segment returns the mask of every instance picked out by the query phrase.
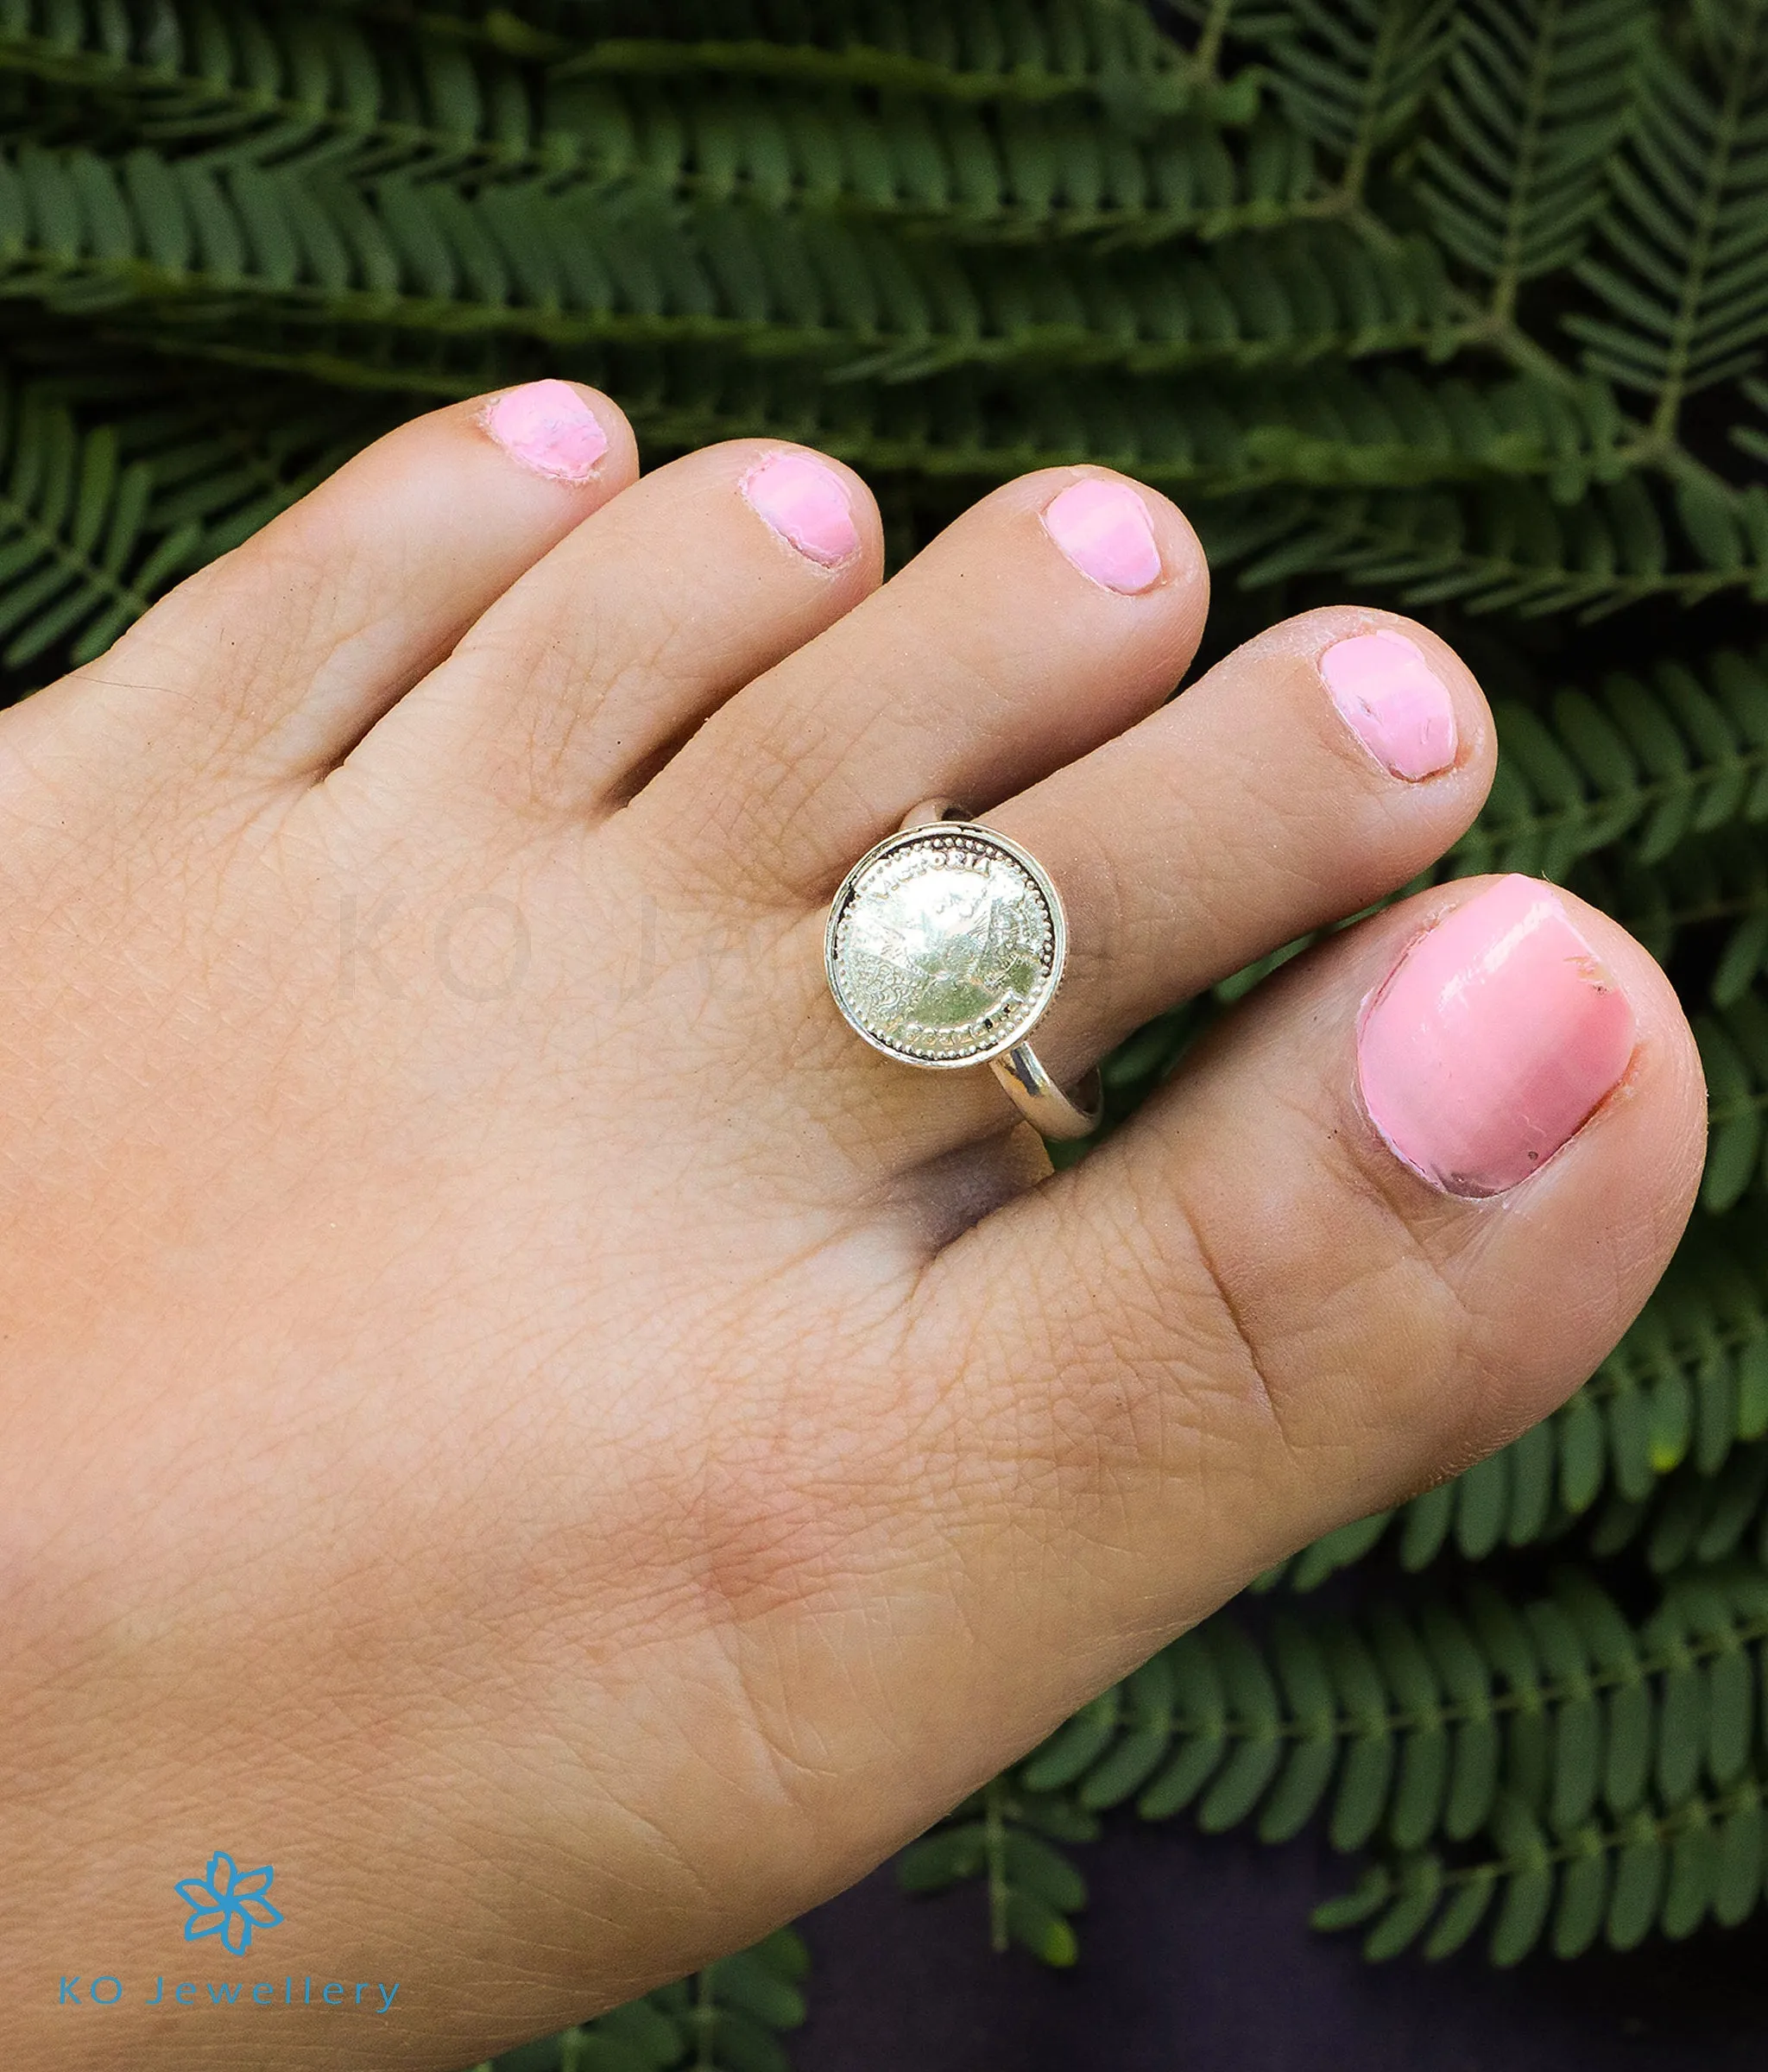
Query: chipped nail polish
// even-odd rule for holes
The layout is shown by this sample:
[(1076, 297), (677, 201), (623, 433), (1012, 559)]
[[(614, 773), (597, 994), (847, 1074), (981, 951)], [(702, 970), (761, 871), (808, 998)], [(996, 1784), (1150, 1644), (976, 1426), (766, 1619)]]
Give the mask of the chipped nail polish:
[(608, 437), (597, 417), (574, 388), (561, 380), (544, 379), (522, 385), (496, 399), (483, 414), (482, 423), (491, 438), (521, 464), (550, 479), (576, 483), (588, 481), (608, 449)]
[(1511, 875), (1460, 906), (1417, 939), (1365, 1007), (1357, 1033), (1358, 1079), (1367, 1113), (1392, 1151), (1421, 1177), (1449, 1194), (1476, 1198), (1501, 1193), (1539, 1169), (1577, 1131), (1621, 1078), (1637, 1036), (1633, 1013), (1620, 986), (1575, 927), (1552, 886)]
[(860, 539), (844, 481), (836, 471), (810, 454), (793, 452), (770, 456), (748, 472), (740, 486), (745, 500), (774, 531), (811, 560), (831, 568), (845, 561), (859, 549)]
[(1046, 531), (1070, 563), (1089, 579), (1121, 594), (1137, 594), (1152, 586), (1162, 575), (1162, 564), (1146, 504), (1140, 496), (1123, 483), (1088, 478), (1075, 483), (1058, 493), (1042, 515)]
[(1353, 730), (1392, 774), (1410, 780), (1420, 780), (1452, 766), (1457, 748), (1453, 698), (1416, 643), (1396, 631), (1380, 629), (1338, 641), (1322, 653), (1319, 666), (1335, 706)]

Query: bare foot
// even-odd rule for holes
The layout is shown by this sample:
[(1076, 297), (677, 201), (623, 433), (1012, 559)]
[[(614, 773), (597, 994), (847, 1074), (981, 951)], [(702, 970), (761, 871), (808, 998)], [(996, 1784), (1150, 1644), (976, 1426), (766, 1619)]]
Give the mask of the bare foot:
[[(1162, 497), (1095, 469), (1032, 476), (988, 497), (883, 589), (873, 502), (837, 464), (755, 443), (705, 450), (637, 482), (631, 434), (608, 401), (550, 385), (412, 422), (158, 608), (100, 661), (2, 717), (5, 1430), (1, 1460), (3, 2032), (19, 2062), (82, 2067), (456, 2066), (611, 2003), (755, 1937), (849, 1882), (1117, 1676), (1288, 1550), (1463, 1465), (1551, 1409), (1614, 1343), (1667, 1260), (1695, 1190), (1704, 1118), (1698, 1059), (1670, 987), (1604, 915), (1524, 879), (1455, 882), (1329, 938), (1233, 1014), (1133, 1122), (1059, 1176), (988, 1071), (917, 1071), (868, 1049), (837, 1014), (822, 965), (824, 913), (845, 871), (923, 798), (960, 799), (1038, 857), (1067, 902), (1072, 961), (1038, 1043), (1062, 1077), (1186, 994), (1409, 881), (1470, 824), (1492, 775), (1492, 723), (1468, 670), (1430, 632), (1373, 610), (1325, 610), (1271, 629), (1165, 704), (1199, 636), (1208, 583), (1194, 535)], [(243, 1954), (186, 1942), (177, 1894), (218, 1849), (274, 1872), (281, 1918)], [(144, 2003), (156, 1980), (243, 1980), (246, 2005), (189, 2013)], [(344, 1981), (344, 2008), (299, 2006), (302, 1979)]]

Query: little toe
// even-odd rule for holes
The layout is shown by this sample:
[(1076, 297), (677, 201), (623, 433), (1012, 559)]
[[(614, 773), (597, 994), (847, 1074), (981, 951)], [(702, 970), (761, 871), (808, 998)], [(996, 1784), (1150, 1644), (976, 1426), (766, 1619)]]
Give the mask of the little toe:
[(181, 584), (98, 660), (25, 707), (35, 728), (76, 727), (82, 752), (123, 758), (131, 794), (158, 768), (180, 778), (193, 769), (249, 786), (321, 774), (352, 747), (373, 722), (451, 650), (472, 623), (525, 570), (636, 476), (636, 447), (623, 414), (603, 395), (571, 383), (545, 380), (442, 409), (405, 424), (367, 449), (242, 546)]

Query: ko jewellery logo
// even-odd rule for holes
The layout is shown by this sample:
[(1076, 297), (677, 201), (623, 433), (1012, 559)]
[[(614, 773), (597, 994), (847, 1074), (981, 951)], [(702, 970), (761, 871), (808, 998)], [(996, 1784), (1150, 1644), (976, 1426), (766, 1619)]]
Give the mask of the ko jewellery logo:
[[(89, 1976), (63, 1974), (60, 1980), (59, 2005), (107, 2008), (133, 2000), (142, 2006), (172, 2008), (300, 2006), (386, 2013), (392, 2010), (400, 1982), (321, 1980), (316, 1995), (312, 1974), (303, 1974), (298, 1996), (293, 1974), (284, 1977), (280, 1995), (273, 1980), (207, 1980), (176, 1982), (168, 1989), (164, 1974), (155, 1976), (152, 1992), (129, 1991), (120, 1976), (109, 1973)], [(281, 1925), (283, 1914), (267, 1897), (275, 1875), (272, 1866), (242, 1872), (227, 1851), (214, 1851), (202, 1876), (178, 1880), (174, 1887), (189, 1911), (183, 1930), (185, 1942), (197, 1944), (214, 1939), (231, 1955), (243, 1955), (251, 1949), (255, 1932)]]
[(249, 1872), (240, 1873), (229, 1854), (218, 1850), (212, 1854), (203, 1879), (180, 1879), (174, 1888), (192, 1911), (183, 1930), (186, 1942), (218, 1935), (228, 1950), (240, 1955), (250, 1948), (255, 1928), (272, 1928), (281, 1924), (281, 1912), (264, 1897), (275, 1879), (274, 1868), (267, 1865)]

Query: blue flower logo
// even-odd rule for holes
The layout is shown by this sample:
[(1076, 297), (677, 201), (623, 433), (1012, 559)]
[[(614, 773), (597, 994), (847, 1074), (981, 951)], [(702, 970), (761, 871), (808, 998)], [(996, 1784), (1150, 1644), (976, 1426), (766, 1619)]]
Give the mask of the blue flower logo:
[(274, 1869), (267, 1865), (248, 1872), (239, 1872), (230, 1854), (218, 1850), (212, 1857), (203, 1878), (180, 1880), (174, 1887), (192, 1911), (184, 1930), (187, 1942), (219, 1934), (226, 1949), (237, 1955), (250, 1947), (254, 1927), (274, 1927), (282, 1921), (281, 1911), (264, 1897), (274, 1879)]

